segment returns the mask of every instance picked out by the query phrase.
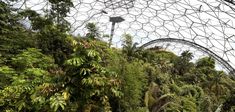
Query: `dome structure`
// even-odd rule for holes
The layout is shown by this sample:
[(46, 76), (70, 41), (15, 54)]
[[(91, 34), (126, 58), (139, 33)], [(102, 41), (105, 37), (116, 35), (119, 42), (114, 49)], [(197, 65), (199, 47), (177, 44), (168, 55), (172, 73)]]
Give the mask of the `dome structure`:
[[(172, 51), (179, 53), (185, 50), (190, 50), (196, 55), (209, 55), (216, 59), (218, 63), (231, 73), (234, 72), (235, 64), (235, 1), (231, 0), (72, 0), (73, 5), (67, 18), (71, 25), (71, 33), (75, 35), (84, 35), (87, 31), (84, 26), (89, 22), (93, 22), (96, 23), (100, 31), (104, 35), (109, 35), (114, 38), (111, 40), (114, 47), (118, 47), (121, 46), (122, 35), (126, 33), (130, 34), (134, 37), (134, 41), (143, 47), (161, 46)], [(28, 8), (41, 12), (50, 8), (50, 3), (46, 0), (25, 0), (13, 4), (16, 6), (23, 9)], [(119, 20), (115, 20), (115, 18), (119, 18)], [(110, 39), (103, 39), (108, 41)]]

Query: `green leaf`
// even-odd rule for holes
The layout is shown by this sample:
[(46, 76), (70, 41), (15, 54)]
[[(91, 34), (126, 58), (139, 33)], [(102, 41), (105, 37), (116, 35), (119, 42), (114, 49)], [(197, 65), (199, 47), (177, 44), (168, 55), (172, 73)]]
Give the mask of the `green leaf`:
[(98, 56), (99, 53), (97, 51), (93, 50), (87, 50), (87, 54), (89, 57), (93, 57)]
[(82, 65), (84, 62), (84, 60), (80, 57), (75, 57), (77, 58), (73, 58), (66, 61), (65, 64), (68, 65), (77, 66), (77, 67)]
[(50, 107), (55, 111), (57, 111), (59, 108), (60, 106), (63, 110), (65, 107), (66, 103), (64, 98), (62, 97), (64, 96), (58, 93), (55, 94), (55, 95), (50, 98)]
[(47, 71), (43, 70), (39, 68), (28, 68), (30, 69), (26, 69), (25, 71), (27, 75), (31, 75), (40, 76), (47, 75), (48, 74)]
[(1, 67), (0, 68), (0, 73), (3, 74), (14, 74), (15, 73), (14, 69), (11, 68), (7, 66), (3, 66)]

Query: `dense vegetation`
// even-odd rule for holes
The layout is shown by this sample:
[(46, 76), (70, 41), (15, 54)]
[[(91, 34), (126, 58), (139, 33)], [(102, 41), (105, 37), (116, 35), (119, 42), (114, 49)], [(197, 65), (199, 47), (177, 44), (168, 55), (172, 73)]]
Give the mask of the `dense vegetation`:
[[(68, 23), (64, 18), (73, 4), (68, 0), (49, 0), (53, 8), (44, 15), (41, 15), (31, 10), (25, 10), (19, 11), (14, 9), (4, 2), (0, 0), (0, 112), (14, 112), (18, 111), (27, 112), (49, 112), (53, 111), (62, 112), (107, 112), (111, 111), (116, 112), (182, 112), (235, 112), (235, 83), (234, 78), (221, 71), (215, 70), (215, 60), (210, 57), (204, 57), (198, 60), (194, 63), (191, 62), (193, 55), (189, 51), (185, 51), (179, 56), (158, 47), (147, 49), (138, 49), (133, 41), (133, 37), (128, 34), (123, 34), (123, 49), (109, 48), (107, 43), (101, 40), (102, 36), (93, 22), (86, 25), (88, 32), (85, 36), (73, 36), (68, 33), (70, 29)], [(22, 21), (27, 20), (30, 25), (25, 25)]]

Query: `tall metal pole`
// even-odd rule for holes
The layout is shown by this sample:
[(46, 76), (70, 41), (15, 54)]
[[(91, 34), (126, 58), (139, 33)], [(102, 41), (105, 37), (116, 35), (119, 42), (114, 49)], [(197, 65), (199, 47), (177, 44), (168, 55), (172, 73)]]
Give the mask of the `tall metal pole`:
[(116, 22), (112, 22), (111, 30), (109, 42), (109, 47), (111, 47), (113, 37), (114, 33), (115, 25)]
[(109, 47), (111, 47), (113, 37), (115, 28), (115, 24), (118, 23), (122, 22), (123, 21), (125, 20), (121, 17), (110, 17), (110, 20), (108, 21), (112, 22), (111, 30), (109, 43)]

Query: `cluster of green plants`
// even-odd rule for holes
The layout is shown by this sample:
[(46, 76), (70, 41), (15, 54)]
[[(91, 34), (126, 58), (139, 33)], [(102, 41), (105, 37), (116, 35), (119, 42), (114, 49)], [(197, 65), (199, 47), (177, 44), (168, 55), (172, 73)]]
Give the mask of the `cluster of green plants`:
[[(147, 49), (141, 49), (137, 47), (132, 36), (128, 34), (123, 34), (123, 45), (121, 49), (117, 48), (110, 48), (106, 42), (102, 41), (103, 37), (94, 23), (88, 23), (86, 26), (88, 33), (84, 36), (74, 36), (69, 33), (70, 28), (68, 22), (64, 19), (73, 5), (70, 0), (47, 0), (52, 4), (52, 8), (44, 14), (39, 14), (36, 12), (28, 9), (17, 11), (6, 2), (0, 0), (0, 112), (39, 112), (37, 111), (47, 112), (146, 112), (234, 112), (235, 108), (235, 81), (233, 77), (221, 71), (215, 69), (215, 60), (210, 57), (203, 57), (193, 63), (192, 60), (193, 56), (190, 51), (185, 51), (179, 56), (158, 47)], [(28, 25), (21, 21), (27, 20)]]

